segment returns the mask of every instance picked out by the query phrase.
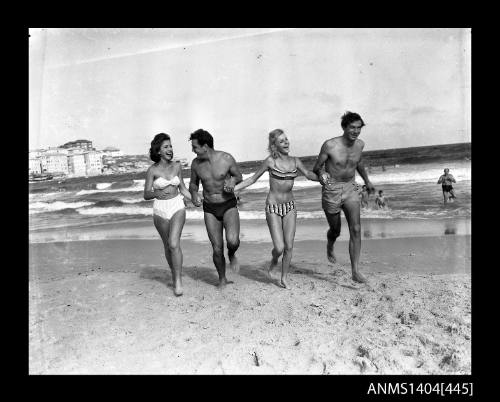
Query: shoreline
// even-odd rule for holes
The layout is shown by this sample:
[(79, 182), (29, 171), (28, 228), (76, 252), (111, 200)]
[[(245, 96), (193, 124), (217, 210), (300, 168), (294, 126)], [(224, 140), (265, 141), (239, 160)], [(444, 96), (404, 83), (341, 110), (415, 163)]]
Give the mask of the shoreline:
[[(157, 240), (159, 236), (150, 218), (120, 222), (95, 224), (87, 226), (67, 227), (29, 230), (29, 243), (45, 243), (67, 241), (115, 240), (126, 239), (140, 239)], [(387, 219), (361, 218), (362, 240), (374, 239), (423, 237), (447, 235), (471, 235), (471, 218), (457, 218), (433, 219)], [(297, 219), (296, 241), (311, 240), (325, 240), (326, 233), (328, 226), (325, 219)], [(270, 242), (270, 234), (265, 220), (241, 220), (240, 227), (240, 242)], [(187, 220), (182, 233), (181, 241), (190, 240), (201, 242), (208, 242), (208, 237), (203, 220), (197, 221)], [(342, 229), (338, 241), (346, 241), (350, 238), (346, 219), (342, 216)]]

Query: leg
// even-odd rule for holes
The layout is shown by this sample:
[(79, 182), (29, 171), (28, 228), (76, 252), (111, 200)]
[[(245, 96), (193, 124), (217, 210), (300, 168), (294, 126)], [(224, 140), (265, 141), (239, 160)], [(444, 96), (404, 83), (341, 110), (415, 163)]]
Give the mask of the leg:
[(352, 272), (352, 280), (362, 283), (366, 282), (366, 278), (359, 273), (359, 268), (358, 268), (361, 246), (361, 236), (360, 213), (360, 209), (359, 202), (348, 200), (347, 199), (343, 206), (343, 210), (348, 223), (350, 235), (349, 246), (349, 250)]
[(239, 272), (239, 268), (240, 268), (238, 260), (235, 254), (238, 248), (240, 243), (239, 239), (240, 227), (239, 213), (237, 208), (235, 207), (228, 210), (224, 213), (223, 220), (223, 224), (225, 231), (226, 239), (226, 243), (228, 251), (228, 256), (230, 261), (230, 265), (231, 269), (235, 272)]
[(325, 214), (327, 221), (329, 225), (329, 229), (327, 232), (327, 259), (332, 263), (336, 263), (336, 258), (334, 254), (334, 244), (336, 240), (340, 234), (341, 228), (341, 224), (340, 211), (333, 214), (329, 213), (325, 210)]
[(284, 243), (284, 251), (282, 261), (282, 268), (281, 285), (285, 288), (290, 289), (287, 278), (292, 257), (293, 246), (296, 228), (296, 210), (292, 210), (283, 218), (282, 223), (283, 227)]
[(165, 255), (169, 266), (172, 272), (173, 263), (168, 243), (169, 242), (170, 224), (170, 220), (165, 219), (157, 215), (153, 215), (153, 221), (156, 228), (163, 242)]
[(444, 204), (446, 204), (448, 200), (449, 197), (448, 192), (444, 191), (443, 192)]
[(283, 254), (284, 248), (284, 238), (282, 224), (282, 219), (279, 215), (272, 213), (266, 212), (266, 219), (272, 240), (273, 241), (272, 258), (270, 264), (268, 268), (268, 273), (271, 279), (273, 269), (277, 266), (279, 257)]
[(182, 251), (180, 247), (180, 239), (186, 216), (185, 208), (182, 208), (173, 215), (170, 221), (170, 230), (168, 242), (172, 263), (171, 270), (172, 268), (172, 275), (174, 279), (174, 295), (179, 296), (183, 295), (182, 284), (182, 266), (183, 258)]
[(218, 273), (219, 277), (219, 282), (218, 287), (224, 287), (228, 282), (226, 278), (225, 273), (226, 263), (223, 250), (223, 226), (222, 222), (218, 220), (213, 214), (205, 212), (204, 215), (205, 224), (207, 229), (208, 236), (212, 245), (213, 251), (213, 261)]

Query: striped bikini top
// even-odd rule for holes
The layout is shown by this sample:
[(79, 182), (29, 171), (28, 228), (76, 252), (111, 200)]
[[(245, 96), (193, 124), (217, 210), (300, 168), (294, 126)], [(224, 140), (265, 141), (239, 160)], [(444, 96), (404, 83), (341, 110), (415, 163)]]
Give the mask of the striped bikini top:
[(296, 178), (298, 176), (296, 164), (297, 163), (295, 158), (294, 157), (295, 163), (295, 169), (290, 172), (284, 172), (280, 170), (275, 167), (271, 167), (268, 169), (269, 171), (270, 176), (280, 180), (292, 180)]
[(180, 184), (180, 180), (178, 176), (176, 176), (171, 179), (170, 180), (160, 176), (161, 177), (159, 177), (153, 181), (153, 188), (156, 189), (162, 189), (170, 185), (177, 186)]

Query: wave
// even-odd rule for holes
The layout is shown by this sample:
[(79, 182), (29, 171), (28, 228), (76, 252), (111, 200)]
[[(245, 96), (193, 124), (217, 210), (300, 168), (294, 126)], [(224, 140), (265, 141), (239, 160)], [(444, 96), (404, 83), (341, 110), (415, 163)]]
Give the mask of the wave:
[(51, 203), (43, 202), (34, 202), (29, 205), (29, 214), (34, 214), (46, 212), (52, 212), (66, 210), (70, 209), (71, 210), (77, 210), (80, 208), (87, 207), (94, 204), (93, 202), (84, 202), (86, 201), (78, 202), (68, 202), (56, 201)]

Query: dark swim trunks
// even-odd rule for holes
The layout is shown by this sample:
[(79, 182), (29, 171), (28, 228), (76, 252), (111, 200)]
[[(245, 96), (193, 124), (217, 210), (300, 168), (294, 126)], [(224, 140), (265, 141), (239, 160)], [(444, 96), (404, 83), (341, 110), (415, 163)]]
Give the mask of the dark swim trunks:
[(204, 212), (209, 213), (215, 216), (217, 220), (222, 221), (225, 212), (230, 209), (237, 206), (237, 201), (235, 197), (220, 203), (210, 203), (203, 200), (203, 208)]
[(445, 192), (449, 192), (453, 189), (452, 185), (442, 185), (442, 191)]

